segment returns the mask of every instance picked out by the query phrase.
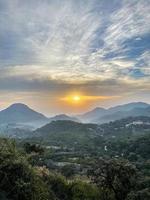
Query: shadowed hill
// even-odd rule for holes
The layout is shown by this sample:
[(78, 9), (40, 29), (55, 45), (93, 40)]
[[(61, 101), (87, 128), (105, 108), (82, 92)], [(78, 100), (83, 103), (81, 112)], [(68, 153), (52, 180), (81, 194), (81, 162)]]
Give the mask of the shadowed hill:
[(40, 128), (33, 132), (34, 136), (37, 137), (41, 138), (44, 142), (49, 141), (56, 143), (66, 143), (70, 145), (75, 144), (79, 144), (83, 143), (90, 142), (91, 138), (95, 137), (98, 133), (99, 132), (99, 128), (98, 125), (94, 124), (84, 124), (71, 121), (65, 121), (59, 120), (61, 121), (53, 121), (50, 123)]

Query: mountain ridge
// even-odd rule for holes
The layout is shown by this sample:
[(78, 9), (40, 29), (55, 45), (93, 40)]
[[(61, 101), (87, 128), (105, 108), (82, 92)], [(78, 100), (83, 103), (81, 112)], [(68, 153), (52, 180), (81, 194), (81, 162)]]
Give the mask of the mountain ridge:
[(140, 111), (141, 113), (142, 111), (142, 115), (150, 116), (149, 108), (147, 113), (147, 107), (148, 109), (150, 106), (150, 104), (142, 102), (132, 102), (130, 103), (124, 104), (108, 108), (109, 109), (104, 109), (100, 107), (99, 109), (97, 108), (83, 114), (79, 116), (79, 119), (83, 122), (103, 123), (108, 123), (106, 122), (117, 120), (125, 117), (132, 116), (139, 116), (141, 115)]
[(65, 114), (56, 115), (56, 116), (48, 118), (43, 114), (34, 110), (25, 104), (21, 103), (15, 103), (0, 111), (0, 125), (3, 124), (17, 123), (20, 124), (20, 123), (32, 125), (36, 128), (43, 126), (46, 124), (52, 122), (50, 121), (64, 120), (68, 120), (80, 122), (79, 121), (77, 118), (69, 116)]
[(82, 114), (75, 116), (71, 116), (64, 114), (60, 114), (49, 118), (42, 114), (32, 109), (28, 106), (24, 104), (20, 103), (16, 103), (11, 105), (7, 108), (0, 111), (0, 124), (9, 123), (27, 123), (32, 124), (32, 122), (34, 122), (36, 126), (40, 127), (52, 121), (63, 120), (69, 120), (77, 122), (88, 123), (99, 123), (97, 124), (105, 123), (127, 117), (131, 116), (141, 116), (139, 115), (146, 116), (150, 116), (150, 104), (142, 102), (132, 102), (130, 103), (116, 106), (106, 109), (101, 107), (97, 107), (92, 110)]

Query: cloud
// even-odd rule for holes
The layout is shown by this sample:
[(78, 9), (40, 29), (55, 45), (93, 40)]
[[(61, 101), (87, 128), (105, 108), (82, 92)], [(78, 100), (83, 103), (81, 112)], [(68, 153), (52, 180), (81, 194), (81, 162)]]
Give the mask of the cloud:
[(149, 1), (143, 0), (145, 1), (139, 0), (140, 1), (135, 0), (131, 1), (128, 0), (122, 1), (122, 5), (119, 9), (114, 11), (111, 16), (110, 19), (110, 25), (107, 29), (106, 31), (105, 44), (109, 51), (115, 51), (121, 53), (127, 52), (129, 47), (124, 46), (124, 42), (129, 39), (136, 37), (136, 39), (141, 37), (142, 36), (150, 33), (150, 28), (147, 23), (150, 21), (150, 12)]
[[(0, 0), (5, 6), (0, 14), (1, 16), (0, 36), (1, 40), (1, 66), (7, 65), (12, 66), (27, 65), (31, 72), (30, 66), (35, 65), (47, 66), (47, 70), (52, 71), (51, 70), (62, 73), (70, 73), (71, 75), (82, 74), (86, 71), (89, 74), (94, 71), (105, 71), (109, 70), (109, 65), (107, 56), (113, 53), (117, 54), (122, 53), (122, 62), (132, 62), (125, 53), (131, 46), (125, 47), (124, 42), (128, 39), (135, 37), (137, 38), (149, 32), (149, 26), (147, 25), (149, 21), (149, 10), (148, 1), (123, 1), (121, 5), (118, 1), (113, 1), (110, 7), (107, 1), (85, 1), (73, 1), (53, 1), (34, 1), (34, 0), (22, 2), (15, 0), (13, 2)], [(125, 57), (127, 61), (124, 60)]]
[[(66, 77), (67, 74), (56, 74), (52, 70), (51, 73), (46, 68), (39, 66), (30, 66), (30, 69), (32, 69), (32, 73), (26, 69), (29, 66), (19, 66), (2, 69), (0, 71), (1, 76), (0, 77), (0, 90), (29, 92), (31, 96), (33, 92), (39, 93), (50, 93), (56, 96), (56, 98), (60, 96), (68, 93), (71, 91), (78, 91), (84, 93), (84, 97), (89, 95), (94, 96), (96, 95), (99, 96), (103, 95), (106, 96), (112, 95), (110, 96), (117, 95), (125, 95), (131, 92), (134, 93), (141, 90), (146, 89), (150, 89), (149, 82), (149, 77), (147, 76), (142, 77), (140, 80), (135, 78), (136, 77), (127, 75), (132, 72), (128, 70), (129, 62), (126, 67), (124, 71), (120, 72), (120, 77), (118, 77), (113, 67), (116, 67), (117, 71), (119, 66), (120, 62), (116, 64), (115, 62), (112, 66), (110, 62), (110, 68), (108, 71), (100, 75), (95, 76), (93, 71), (93, 75), (89, 76), (84, 75), (84, 77), (79, 74), (77, 78), (71, 77), (70, 76)], [(143, 73), (146, 69), (148, 68), (143, 68)], [(103, 74), (106, 76), (103, 78)], [(94, 80), (93, 77), (94, 76)]]
[(111, 1), (107, 0), (98, 1), (100, 0), (63, 0), (65, 1), (57, 0), (34, 0), (18, 1), (0, 0), (0, 90), (17, 91), (22, 91), (30, 93), (34, 91), (55, 94), (57, 97), (61, 93), (73, 90), (84, 91), (86, 96), (105, 95), (122, 95), (122, 96), (140, 91), (149, 91), (150, 61), (150, 46), (148, 45), (150, 41), (150, 29), (149, 25), (150, 17), (150, 13), (149, 0), (122, 0), (124, 1), (115, 0)]

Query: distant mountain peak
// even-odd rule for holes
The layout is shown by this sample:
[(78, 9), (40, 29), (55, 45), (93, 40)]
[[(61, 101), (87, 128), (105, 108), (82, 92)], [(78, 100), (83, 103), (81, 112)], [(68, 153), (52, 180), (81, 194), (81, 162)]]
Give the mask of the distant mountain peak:
[(92, 121), (94, 119), (92, 118), (97, 118), (104, 114), (106, 113), (104, 112), (108, 111), (104, 108), (100, 107), (98, 107), (94, 108), (94, 109), (83, 114), (76, 117), (80, 117), (79, 118), (82, 122), (86, 122), (87, 123)]
[(119, 105), (106, 109), (99, 107), (94, 108), (94, 109), (79, 116), (81, 121), (84, 122), (92, 122), (96, 123), (113, 121), (114, 120), (123, 118), (127, 116), (131, 116), (140, 115), (140, 113), (141, 111), (143, 115), (148, 116), (150, 115), (149, 110), (150, 104), (142, 102), (130, 102), (132, 103), (122, 104), (124, 105)]
[(135, 105), (139, 105), (143, 106), (141, 105), (145, 106), (149, 106), (149, 104), (144, 102), (139, 102), (141, 101), (137, 102), (129, 102), (131, 103), (121, 104), (113, 107), (124, 106)]
[(15, 103), (11, 105), (6, 109), (30, 109), (26, 104), (20, 103)]
[(123, 108), (123, 110), (127, 109), (125, 110), (130, 110), (137, 107), (144, 108), (149, 107), (150, 105), (148, 103), (142, 102), (130, 102), (132, 103), (121, 104), (123, 105), (118, 105), (114, 107), (109, 108), (108, 110), (111, 111), (115, 110), (115, 111), (119, 110), (120, 112)]
[(50, 121), (55, 121), (62, 120), (66, 120), (78, 122), (80, 121), (75, 117), (72, 117), (65, 114), (60, 114), (55, 116), (50, 118)]
[(48, 120), (44, 115), (38, 112), (37, 112), (30, 108), (26, 105), (22, 103), (14, 103), (7, 108), (1, 111), (0, 112), (0, 123), (24, 123), (36, 121), (44, 121)]

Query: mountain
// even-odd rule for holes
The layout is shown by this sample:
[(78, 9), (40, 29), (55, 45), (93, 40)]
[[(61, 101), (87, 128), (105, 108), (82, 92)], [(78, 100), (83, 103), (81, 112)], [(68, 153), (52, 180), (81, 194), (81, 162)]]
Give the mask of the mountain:
[(94, 124), (84, 124), (72, 121), (66, 121), (59, 120), (61, 121), (53, 121), (50, 123), (38, 129), (33, 132), (34, 140), (38, 139), (41, 141), (55, 145), (59, 145), (63, 144), (66, 145), (66, 144), (70, 146), (74, 145), (78, 145), (88, 143), (90, 143), (92, 138), (96, 136), (98, 134), (99, 130), (99, 129), (98, 125)]
[(35, 111), (27, 106), (27, 105), (19, 103), (17, 103), (10, 106), (4, 110), (0, 111), (0, 124), (17, 123), (30, 123), (28, 124), (37, 123), (48, 123), (48, 118), (46, 117), (42, 114)]
[(129, 111), (135, 108), (144, 108), (142, 109), (149, 107), (150, 105), (150, 104), (149, 104), (142, 102), (133, 102), (131, 103), (120, 105), (113, 107), (112, 107), (108, 109), (110, 113), (111, 112), (124, 111)]
[(103, 108), (99, 107), (98, 107), (94, 109), (81, 115), (76, 116), (83, 122), (86, 123), (87, 122), (91, 122), (104, 115), (107, 113), (107, 110)]
[(65, 121), (69, 121), (89, 123), (99, 123), (97, 124), (105, 123), (116, 120), (131, 116), (150, 116), (150, 104), (148, 104), (141, 102), (134, 102), (136, 103), (132, 103), (121, 105), (107, 109), (101, 108), (96, 108), (93, 110), (82, 115), (78, 115), (77, 117), (71, 117), (64, 114), (54, 116), (56, 117), (48, 118), (40, 113), (35, 111), (27, 106), (27, 105), (19, 103), (14, 104), (10, 106), (4, 110), (0, 111), (0, 125), (13, 123), (22, 124), (20, 123), (27, 124), (33, 126), (34, 129), (43, 126), (48, 123), (52, 121), (61, 121), (59, 120)]
[(130, 117), (103, 124), (85, 124), (72, 121), (62, 121), (64, 120), (57, 121), (53, 121), (42, 127), (37, 129), (31, 133), (29, 140), (45, 145), (59, 146), (63, 146), (71, 148), (79, 148), (77, 149), (87, 148), (95, 144), (94, 142), (102, 141), (105, 138), (116, 138), (114, 137), (123, 138), (127, 138), (131, 136), (136, 136), (146, 134), (150, 134), (150, 117), (144, 117), (140, 116), (142, 117)]
[(59, 114), (61, 115), (57, 115), (53, 117), (49, 118), (49, 122), (54, 121), (62, 120), (65, 121), (63, 120), (71, 121), (80, 122), (78, 121), (80, 120), (75, 117), (71, 117), (67, 115), (63, 114)]
[(134, 103), (130, 103), (113, 107), (112, 107), (108, 109), (100, 108), (96, 108), (93, 110), (84, 114), (79, 116), (79, 119), (83, 122), (101, 123), (107, 123), (107, 122), (116, 120), (131, 116), (139, 116), (141, 115), (146, 116), (150, 116), (150, 110), (149, 112), (150, 104), (145, 103), (141, 102), (132, 102)]
[(97, 124), (106, 123), (112, 121), (118, 120), (121, 119), (128, 117), (144, 116), (150, 116), (150, 106), (149, 106), (145, 108), (141, 107), (134, 107), (133, 109), (125, 111), (127, 110), (124, 110), (123, 112), (123, 110), (115, 112), (116, 111), (112, 112), (112, 110), (109, 115), (109, 113), (99, 118), (96, 118), (98, 119), (91, 121), (94, 123), (99, 123)]

